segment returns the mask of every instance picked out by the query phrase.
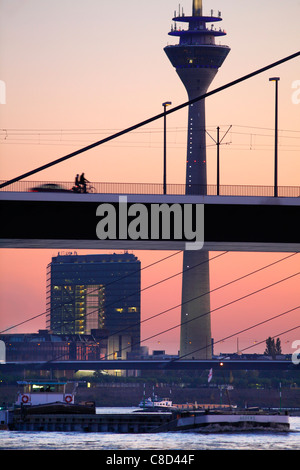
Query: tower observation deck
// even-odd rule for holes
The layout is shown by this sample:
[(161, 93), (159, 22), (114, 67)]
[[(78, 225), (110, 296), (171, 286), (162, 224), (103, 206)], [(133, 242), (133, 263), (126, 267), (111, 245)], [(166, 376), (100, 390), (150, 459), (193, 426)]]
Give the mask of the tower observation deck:
[[(228, 46), (216, 44), (216, 38), (225, 36), (226, 32), (217, 26), (222, 20), (220, 11), (217, 16), (203, 16), (202, 0), (193, 0), (193, 7), (192, 16), (185, 16), (181, 11), (172, 19), (175, 23), (168, 34), (179, 38), (179, 44), (166, 46), (164, 50), (184, 85), (190, 101), (206, 93), (218, 70), (222, 65), (230, 50)], [(187, 359), (211, 359), (211, 332), (209, 286), (209, 252), (204, 248), (198, 251), (185, 251), (183, 257), (182, 299), (180, 345), (180, 355)], [(205, 99), (189, 104), (188, 123), (186, 173), (186, 195), (198, 194), (205, 195), (207, 191), (205, 110)], [(177, 23), (184, 23), (184, 27), (178, 27)]]
[[(225, 31), (215, 26), (222, 21), (220, 11), (217, 16), (202, 16), (202, 1), (194, 0), (192, 16), (186, 16), (182, 13), (172, 19), (175, 23), (168, 35), (177, 37), (181, 40), (178, 45), (167, 45), (164, 50), (186, 88), (190, 100), (206, 93), (208, 88), (227, 56), (230, 50), (229, 46), (215, 45), (216, 38), (227, 35)], [(206, 174), (206, 149), (205, 126), (205, 102), (202, 100), (189, 106), (186, 187), (186, 194), (206, 194), (207, 179)], [(176, 23), (186, 23), (189, 27), (179, 28)]]

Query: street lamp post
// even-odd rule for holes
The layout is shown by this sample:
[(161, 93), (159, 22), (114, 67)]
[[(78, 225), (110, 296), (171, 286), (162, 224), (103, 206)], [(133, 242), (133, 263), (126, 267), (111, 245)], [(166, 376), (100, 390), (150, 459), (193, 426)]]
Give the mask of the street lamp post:
[(274, 154), (274, 197), (278, 197), (278, 83), (280, 79), (279, 77), (273, 77), (268, 79), (270, 80), (268, 81), (275, 81), (275, 135)]
[(172, 104), (169, 100), (168, 102), (161, 103), (164, 108), (164, 149), (163, 153), (164, 155), (164, 159), (163, 180), (163, 193), (165, 194), (167, 193), (166, 188), (166, 132), (166, 107), (171, 105)]
[(220, 179), (220, 142), (219, 133), (220, 129), (218, 125), (217, 130), (217, 166), (217, 195), (219, 195)]

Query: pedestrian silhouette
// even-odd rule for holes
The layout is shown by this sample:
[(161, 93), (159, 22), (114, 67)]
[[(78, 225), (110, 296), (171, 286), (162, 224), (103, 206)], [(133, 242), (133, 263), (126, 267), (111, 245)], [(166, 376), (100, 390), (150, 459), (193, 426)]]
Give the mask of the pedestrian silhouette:
[(80, 174), (77, 174), (75, 180), (75, 186), (76, 188), (80, 188), (79, 175)]
[(81, 184), (83, 188), (83, 192), (86, 193), (86, 183), (89, 182), (85, 177), (83, 172), (80, 177), (80, 184)]

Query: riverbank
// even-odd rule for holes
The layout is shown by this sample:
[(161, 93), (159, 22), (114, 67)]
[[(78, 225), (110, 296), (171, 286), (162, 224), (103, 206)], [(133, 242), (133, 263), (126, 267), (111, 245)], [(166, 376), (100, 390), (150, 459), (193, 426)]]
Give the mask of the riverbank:
[[(274, 389), (252, 389), (246, 388), (229, 390), (227, 395), (226, 389), (221, 390), (217, 388), (199, 387), (195, 388), (175, 386), (171, 387), (158, 384), (154, 388), (154, 393), (161, 398), (169, 397), (176, 404), (192, 403), (205, 404), (231, 404), (240, 407), (246, 407), (259, 406), (265, 408), (300, 408), (300, 389), (296, 388), (281, 388), (281, 398), (278, 390)], [(126, 407), (137, 406), (143, 396), (144, 388), (142, 383), (119, 383), (103, 384), (97, 383), (90, 386), (78, 386), (76, 397), (76, 402), (85, 401), (94, 401), (97, 407)], [(0, 404), (5, 403), (11, 404), (15, 402), (18, 390), (18, 385), (2, 385), (0, 388)], [(146, 398), (152, 395), (153, 391), (152, 386), (146, 386), (145, 394)]]
[[(229, 404), (229, 402), (240, 407), (248, 406), (273, 407), (291, 407), (300, 407), (300, 389), (282, 389), (280, 398), (278, 390), (237, 389), (229, 390), (227, 395), (226, 390), (220, 390), (217, 388), (189, 388), (173, 387), (171, 388), (162, 386), (154, 387), (154, 393), (160, 397), (168, 397), (172, 399), (173, 403), (181, 404), (186, 403), (211, 404)], [(139, 386), (125, 386), (121, 387), (111, 385), (99, 386), (91, 388), (79, 388), (77, 398), (81, 400), (90, 400), (95, 401), (96, 406), (136, 406), (140, 401), (143, 395), (143, 388), (142, 384), (136, 384)], [(152, 392), (150, 388), (146, 392), (146, 397), (151, 396)]]

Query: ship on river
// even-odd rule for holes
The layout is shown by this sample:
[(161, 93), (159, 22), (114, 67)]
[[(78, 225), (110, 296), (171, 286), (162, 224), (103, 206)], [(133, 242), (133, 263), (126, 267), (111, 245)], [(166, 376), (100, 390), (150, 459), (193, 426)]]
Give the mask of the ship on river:
[[(4, 429), (22, 431), (77, 432), (147, 433), (174, 432), (220, 432), (236, 430), (257, 430), (264, 429), (284, 431), (290, 428), (288, 413), (282, 412), (267, 412), (258, 408), (239, 409), (231, 406), (211, 409), (204, 405), (191, 406), (175, 405), (168, 399), (154, 402), (158, 407), (153, 406), (152, 400), (148, 402), (149, 407), (139, 407), (133, 410), (121, 412), (114, 412), (112, 408), (108, 414), (96, 408), (93, 402), (75, 403), (76, 384), (64, 382), (23, 381), (18, 384), (23, 386), (23, 391), (19, 393), (14, 408), (0, 411), (0, 422)], [(73, 386), (72, 390), (67, 390), (67, 386)], [(139, 404), (143, 406), (143, 401)]]

